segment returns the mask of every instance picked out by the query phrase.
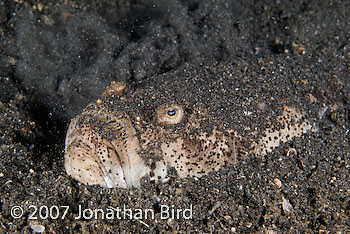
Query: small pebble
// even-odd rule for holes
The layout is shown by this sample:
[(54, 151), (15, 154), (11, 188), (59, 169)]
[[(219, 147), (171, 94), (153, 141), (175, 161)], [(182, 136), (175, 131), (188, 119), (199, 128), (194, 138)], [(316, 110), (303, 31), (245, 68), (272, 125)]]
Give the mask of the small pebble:
[(160, 201), (161, 201), (159, 197), (155, 195), (153, 198), (156, 203), (160, 203)]
[(276, 179), (275, 177), (274, 182), (278, 188), (281, 188), (282, 184), (280, 180), (277, 178)]
[(1, 145), (1, 150), (7, 150), (9, 148), (6, 144), (2, 144), (4, 145)]
[(283, 210), (287, 213), (291, 211), (293, 208), (291, 204), (290, 204), (288, 200), (283, 197), (282, 198), (282, 206)]
[(37, 233), (41, 233), (45, 231), (45, 227), (42, 225), (33, 225), (32, 224), (31, 229)]
[(296, 156), (297, 154), (297, 153), (296, 149), (292, 148), (289, 148), (286, 153), (287, 158), (289, 156), (294, 156), (292, 155)]
[(246, 225), (247, 228), (251, 228), (253, 224), (251, 222), (247, 222)]
[(263, 233), (270, 234), (276, 234), (278, 233), (274, 230), (268, 229), (270, 230), (267, 230)]
[(43, 3), (39, 3), (37, 6), (38, 10), (41, 12), (43, 9), (44, 8), (44, 4)]
[(104, 98), (111, 97), (113, 95), (117, 97), (120, 97), (124, 95), (127, 90), (127, 87), (125, 83), (123, 82), (114, 82), (114, 81), (110, 83), (110, 84), (107, 88), (102, 94), (101, 97)]
[(14, 64), (15, 66), (17, 62), (16, 58), (11, 57), (10, 59), (9, 57), (9, 60), (10, 64), (14, 66)]
[(42, 19), (45, 25), (49, 26), (53, 26), (55, 23), (55, 22), (51, 16), (46, 15), (42, 15)]

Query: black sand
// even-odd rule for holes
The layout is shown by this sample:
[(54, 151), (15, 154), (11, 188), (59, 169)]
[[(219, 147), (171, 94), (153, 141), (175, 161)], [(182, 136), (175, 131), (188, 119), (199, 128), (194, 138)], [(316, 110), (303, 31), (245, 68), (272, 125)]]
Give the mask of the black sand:
[[(0, 3), (0, 79), (0, 137), (0, 233), (34, 233), (32, 227), (36, 224), (44, 225), (46, 233), (325, 233), (348, 233), (350, 229), (350, 129), (350, 83), (349, 70), (350, 48), (349, 3), (334, 1), (315, 3), (308, 1), (263, 1), (255, 3), (251, 1), (213, 3), (212, 1), (156, 1), (98, 1), (94, 2), (78, 1), (37, 2), (33, 1), (5, 1)], [(152, 115), (151, 96), (161, 95), (167, 100), (178, 102), (185, 101), (198, 102), (208, 107), (214, 121), (235, 129), (243, 136), (251, 137), (244, 128), (261, 129), (273, 123), (283, 104), (295, 106), (305, 112), (310, 120), (318, 126), (319, 130), (287, 143), (261, 159), (249, 154), (228, 171), (221, 171), (200, 179), (179, 180), (175, 177), (165, 184), (150, 183), (146, 177), (140, 190), (104, 189), (100, 187), (83, 185), (67, 176), (64, 170), (64, 139), (70, 118), (77, 114), (90, 102), (96, 100), (107, 85), (113, 80), (126, 82), (137, 97), (135, 107), (145, 110), (144, 115)], [(105, 216), (77, 218), (79, 209), (101, 209), (106, 213), (110, 207), (118, 207), (123, 211), (124, 206), (133, 211), (151, 209), (156, 217), (139, 220), (126, 218), (120, 213), (120, 218), (109, 219)], [(192, 206), (192, 219), (178, 217), (161, 219), (161, 208), (166, 205), (173, 209), (187, 209)], [(24, 212), (21, 218), (13, 218), (14, 206), (20, 206)], [(50, 218), (45, 218), (47, 208), (52, 210)], [(298, 154), (286, 154), (293, 147)], [(60, 215), (54, 217), (58, 206)], [(39, 208), (32, 218), (34, 207)], [(65, 206), (70, 207), (64, 217)]]

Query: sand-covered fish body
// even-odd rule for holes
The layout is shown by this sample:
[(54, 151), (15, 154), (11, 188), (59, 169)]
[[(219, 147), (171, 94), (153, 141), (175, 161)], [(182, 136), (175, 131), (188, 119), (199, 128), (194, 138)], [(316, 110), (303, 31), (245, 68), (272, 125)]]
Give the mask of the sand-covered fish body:
[[(278, 146), (294, 137), (298, 137), (312, 129), (311, 123), (305, 119), (303, 114), (295, 108), (284, 106), (281, 116), (277, 116), (278, 128), (272, 127), (266, 128), (263, 135), (256, 141), (252, 142), (250, 148), (242, 148), (238, 139), (244, 139), (244, 136), (237, 136), (235, 129), (227, 129), (207, 112), (206, 108), (196, 103), (177, 103), (166, 101), (147, 105), (147, 109), (140, 109), (132, 93), (126, 93), (127, 88), (125, 84), (113, 82), (102, 95), (102, 99), (89, 105), (85, 110), (71, 121), (66, 137), (65, 148), (65, 168), (67, 173), (80, 182), (87, 184), (96, 184), (110, 188), (116, 187), (123, 188), (140, 187), (141, 177), (148, 176), (152, 180), (163, 181), (167, 180), (169, 169), (173, 167), (180, 178), (193, 177), (200, 177), (216, 171), (232, 167), (243, 154), (254, 152), (256, 156), (263, 156)], [(145, 111), (149, 114), (140, 117)]]

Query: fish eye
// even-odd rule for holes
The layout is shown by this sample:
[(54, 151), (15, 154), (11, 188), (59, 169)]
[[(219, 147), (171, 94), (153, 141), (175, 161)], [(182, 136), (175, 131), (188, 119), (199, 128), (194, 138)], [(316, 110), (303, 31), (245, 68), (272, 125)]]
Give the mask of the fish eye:
[(177, 124), (181, 122), (183, 118), (183, 113), (184, 115), (183, 108), (179, 105), (176, 104), (172, 105), (163, 105), (159, 107), (156, 114), (158, 123), (165, 125), (172, 125)]
[(170, 116), (174, 116), (176, 114), (176, 110), (170, 110), (166, 113)]

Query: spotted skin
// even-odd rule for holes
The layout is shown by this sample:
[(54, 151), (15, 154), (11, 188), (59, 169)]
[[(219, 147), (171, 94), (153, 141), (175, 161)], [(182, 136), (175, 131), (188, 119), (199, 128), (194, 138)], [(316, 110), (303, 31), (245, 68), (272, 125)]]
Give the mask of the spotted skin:
[(132, 99), (125, 93), (127, 89), (124, 83), (112, 83), (103, 94), (102, 99), (87, 106), (83, 112), (71, 121), (66, 137), (65, 148), (65, 167), (67, 174), (82, 183), (94, 185), (94, 184), (109, 188), (117, 187), (124, 188), (140, 187), (142, 177), (147, 176), (152, 180), (167, 182), (169, 169), (173, 167), (180, 178), (193, 177), (199, 178), (219, 170), (228, 169), (236, 164), (237, 159), (243, 159), (247, 153), (253, 152), (258, 156), (264, 156), (275, 148), (294, 137), (298, 137), (312, 129), (312, 125), (305, 119), (303, 114), (294, 108), (285, 106), (282, 115), (277, 118), (280, 127), (274, 126), (266, 129), (262, 137), (251, 144), (251, 148), (242, 148), (240, 141), (245, 136), (238, 136), (233, 129), (227, 129), (221, 125), (212, 123), (210, 128), (204, 128), (211, 119), (205, 108), (198, 105), (192, 105), (188, 103), (163, 103), (151, 110), (149, 118), (141, 118), (135, 108), (132, 116), (123, 108), (124, 104), (133, 103)]

